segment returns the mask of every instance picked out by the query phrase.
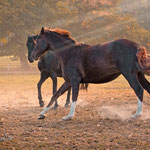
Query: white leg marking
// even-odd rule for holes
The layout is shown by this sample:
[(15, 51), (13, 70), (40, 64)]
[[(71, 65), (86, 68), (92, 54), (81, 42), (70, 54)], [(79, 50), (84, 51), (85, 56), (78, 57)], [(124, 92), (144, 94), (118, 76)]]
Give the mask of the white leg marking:
[(43, 115), (51, 108), (49, 107), (48, 107), (44, 108), (44, 110), (39, 114)]
[(62, 118), (63, 120), (67, 120), (71, 119), (74, 115), (75, 110), (76, 102), (72, 102), (71, 104), (70, 111), (68, 115)]
[(137, 111), (133, 116), (132, 114), (132, 118), (136, 118), (142, 114), (142, 104), (143, 104), (139, 99), (138, 97), (137, 104)]

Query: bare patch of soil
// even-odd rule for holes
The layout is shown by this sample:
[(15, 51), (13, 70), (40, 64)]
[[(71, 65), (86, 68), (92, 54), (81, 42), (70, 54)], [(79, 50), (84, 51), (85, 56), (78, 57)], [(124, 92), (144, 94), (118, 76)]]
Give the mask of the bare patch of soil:
[[(60, 150), (75, 149), (90, 150), (94, 149), (105, 150), (114, 150), (118, 149), (121, 150), (125, 149), (148, 150), (150, 149), (150, 102), (149, 100), (150, 96), (145, 91), (144, 96), (143, 112), (142, 116), (135, 120), (129, 118), (136, 111), (137, 103), (137, 99), (133, 91), (123, 77), (121, 77), (114, 81), (106, 84), (98, 85), (91, 84), (89, 87), (88, 92), (80, 91), (76, 109), (75, 117), (69, 121), (62, 121), (61, 118), (68, 114), (70, 108), (64, 108), (66, 94), (62, 95), (58, 100), (59, 106), (58, 110), (50, 110), (44, 120), (38, 120), (39, 113), (44, 109), (39, 107), (37, 96), (37, 91), (36, 87), (39, 77), (38, 75), (1, 75), (0, 78), (0, 150), (38, 150)], [(48, 103), (52, 94), (52, 83), (49, 79), (42, 87), (43, 99), (46, 105)], [(59, 79), (59, 86), (63, 83), (63, 79)]]

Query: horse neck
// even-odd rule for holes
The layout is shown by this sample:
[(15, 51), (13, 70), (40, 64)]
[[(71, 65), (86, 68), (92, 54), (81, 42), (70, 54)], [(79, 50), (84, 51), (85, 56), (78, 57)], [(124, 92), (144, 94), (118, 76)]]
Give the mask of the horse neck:
[(72, 40), (74, 39), (68, 39), (70, 38), (67, 39), (64, 37), (59, 38), (61, 37), (57, 38), (56, 39), (51, 41), (53, 46), (53, 49), (56, 50), (60, 50), (69, 49), (75, 46), (76, 45), (77, 45), (76, 41)]

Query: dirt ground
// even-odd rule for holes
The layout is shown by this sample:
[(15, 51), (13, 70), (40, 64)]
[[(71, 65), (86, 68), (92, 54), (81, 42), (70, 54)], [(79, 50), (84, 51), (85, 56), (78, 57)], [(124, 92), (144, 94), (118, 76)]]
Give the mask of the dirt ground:
[[(72, 149), (81, 150), (125, 150), (123, 149), (130, 150), (130, 149), (137, 150), (150, 150), (150, 97), (148, 93), (144, 92), (144, 103), (142, 116), (135, 120), (129, 118), (136, 111), (137, 103), (137, 99), (133, 91), (123, 77), (120, 77), (115, 81), (105, 84), (98, 85), (90, 84), (88, 91), (80, 91), (77, 104), (75, 116), (71, 121), (62, 121), (61, 118), (69, 113), (69, 108), (64, 108), (66, 94), (62, 95), (58, 100), (59, 106), (58, 110), (51, 110), (46, 114), (46, 118), (42, 121), (37, 119), (40, 113), (44, 109), (39, 107), (37, 96), (37, 92), (36, 85), (40, 76), (31, 74), (25, 75), (10, 75), (0, 75), (0, 150), (74, 150)], [(49, 78), (42, 87), (43, 99), (46, 105), (48, 103), (52, 94), (52, 83)], [(63, 83), (63, 79), (59, 79), (59, 86)]]

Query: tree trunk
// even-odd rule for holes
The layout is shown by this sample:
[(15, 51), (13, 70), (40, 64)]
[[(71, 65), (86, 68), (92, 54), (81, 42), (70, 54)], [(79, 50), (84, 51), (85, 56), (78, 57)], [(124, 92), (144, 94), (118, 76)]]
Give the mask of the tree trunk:
[(20, 67), (23, 69), (28, 69), (29, 67), (29, 66), (26, 55), (22, 52), (19, 56), (20, 60)]

